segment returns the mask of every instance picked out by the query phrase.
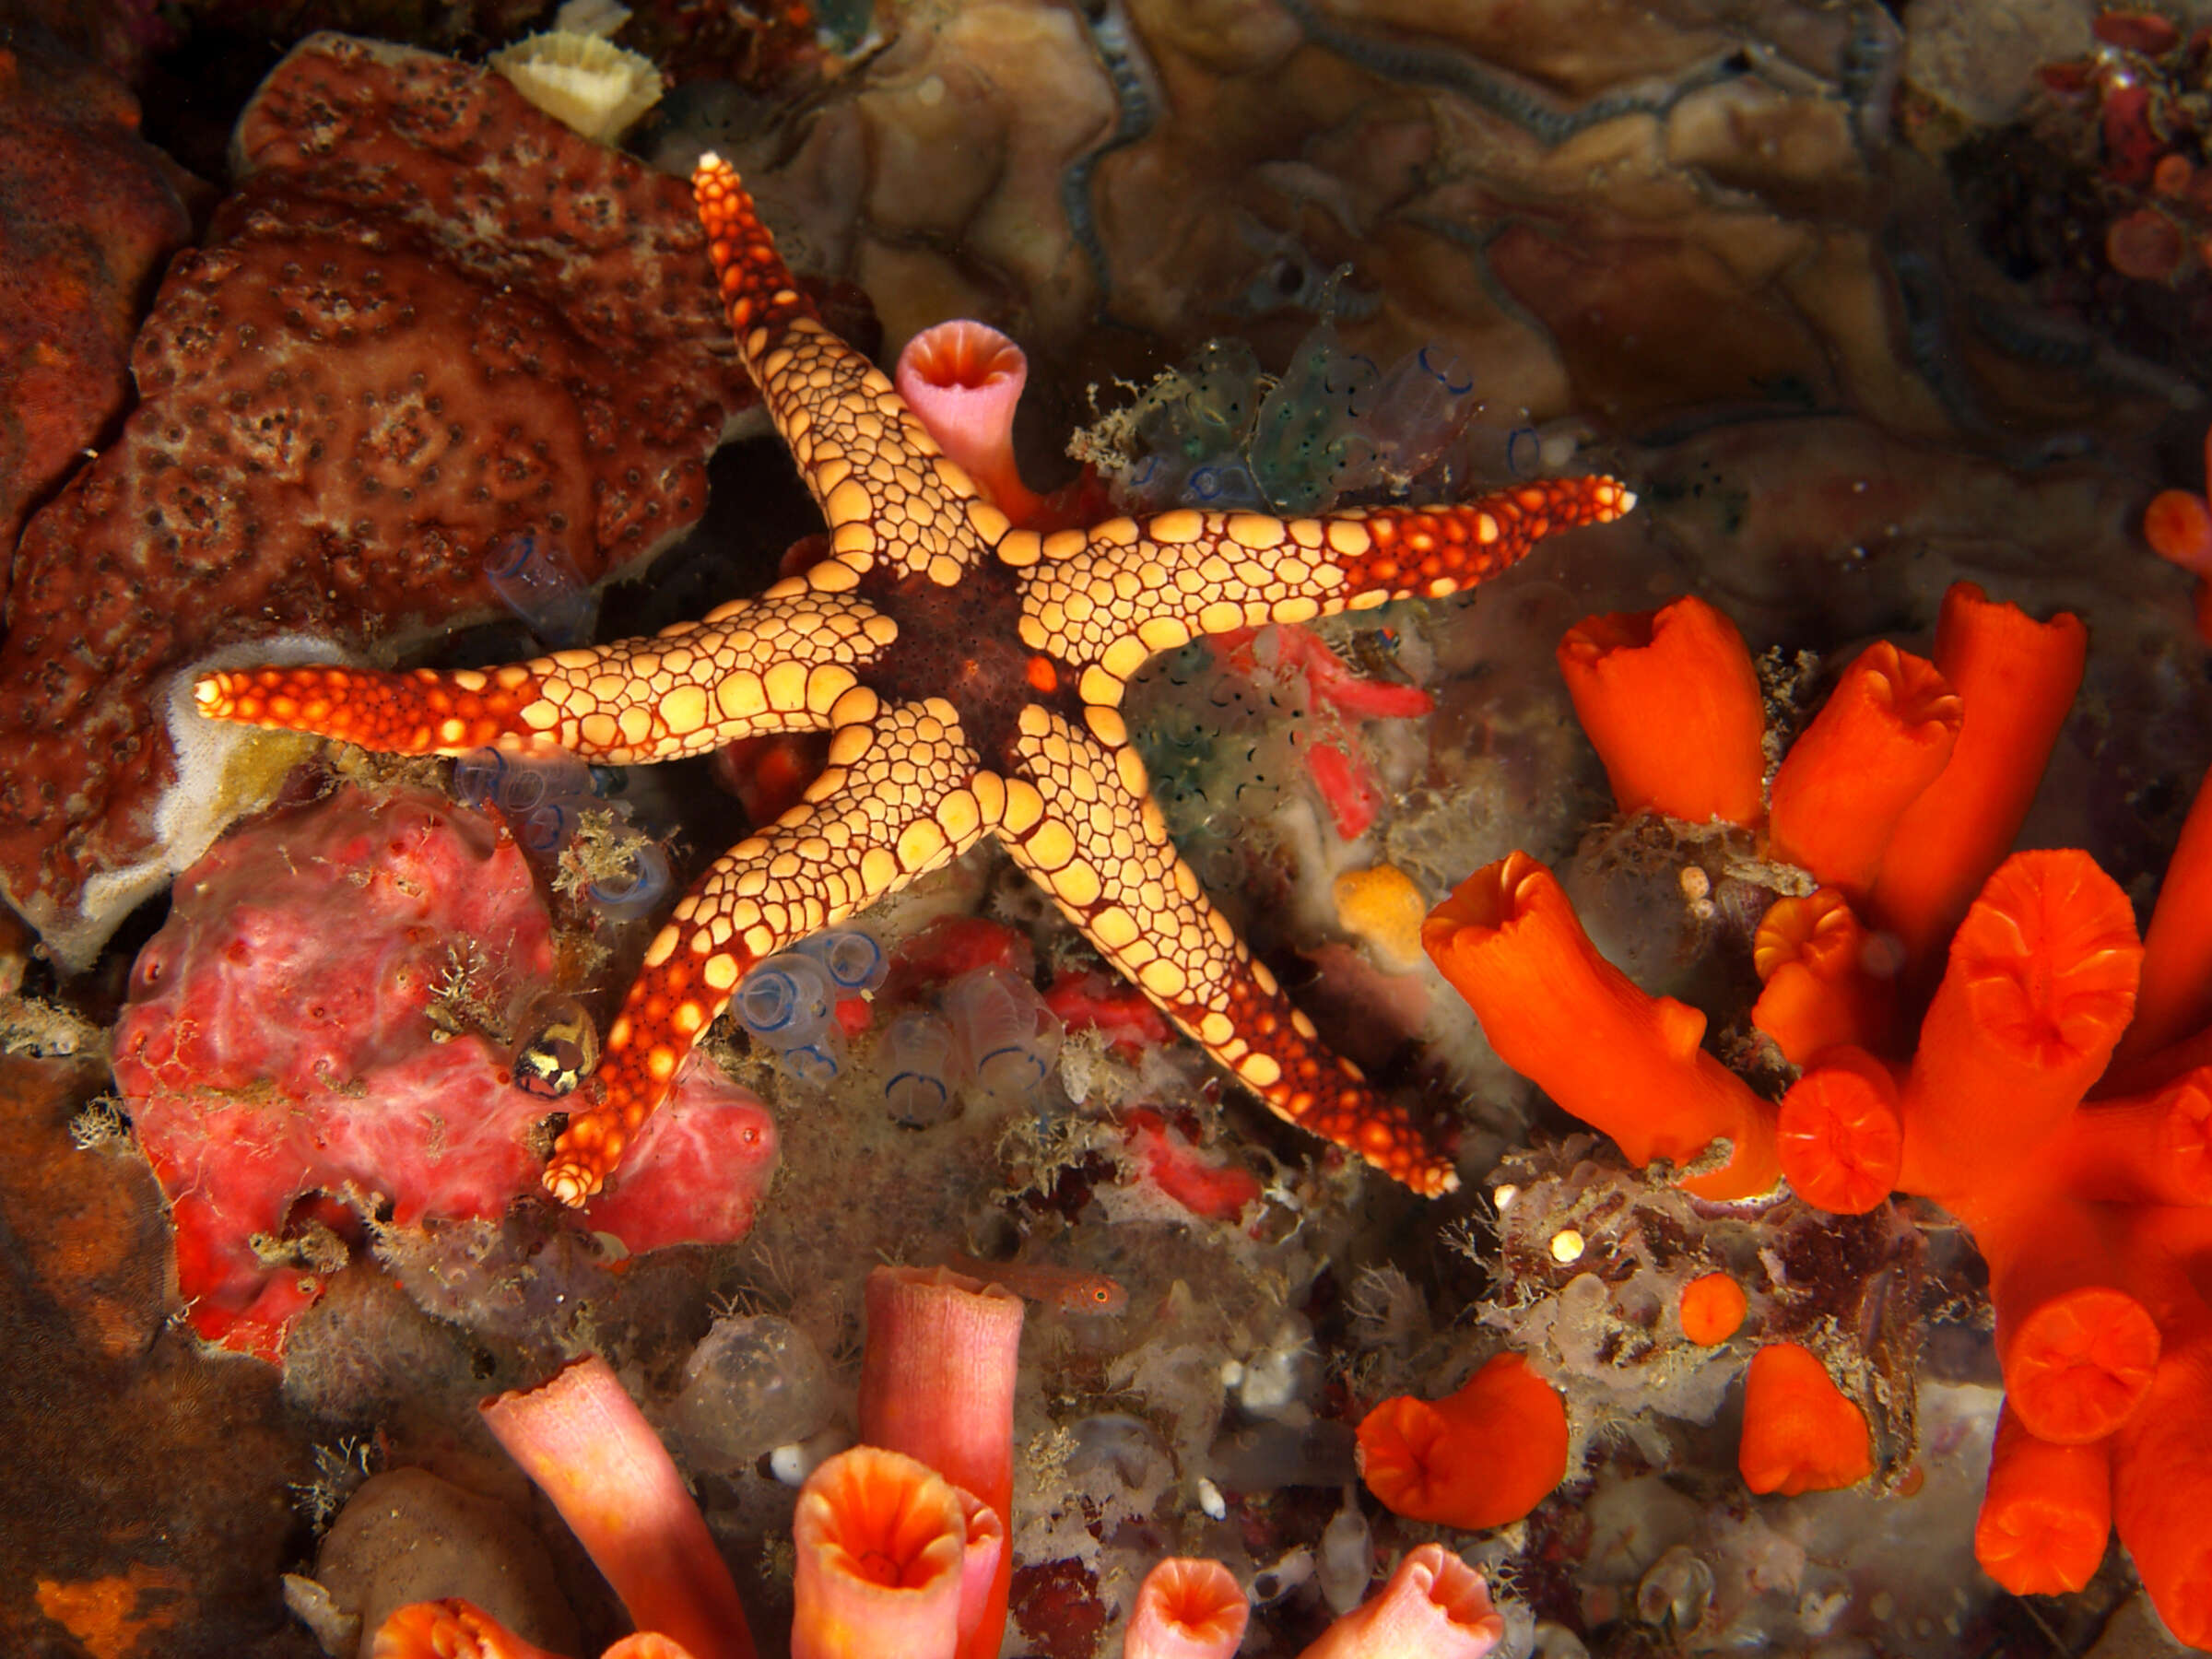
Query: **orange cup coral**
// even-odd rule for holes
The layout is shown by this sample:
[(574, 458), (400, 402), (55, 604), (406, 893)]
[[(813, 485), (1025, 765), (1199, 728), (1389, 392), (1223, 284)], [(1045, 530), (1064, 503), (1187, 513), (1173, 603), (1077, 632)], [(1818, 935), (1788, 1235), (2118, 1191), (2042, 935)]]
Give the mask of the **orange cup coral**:
[[(1023, 1313), (1022, 1300), (1012, 1293), (946, 1269), (881, 1266), (871, 1272), (865, 1289), (867, 1329), (859, 1398), (860, 1434), (864, 1443), (900, 1452), (923, 1463), (1005, 1518), (1011, 1514), (1014, 1398)], [(1012, 1570), (1011, 1551), (1001, 1550), (977, 1623), (960, 1648), (971, 1659), (992, 1659), (1001, 1646)]]
[(961, 1506), (953, 1488), (941, 1476), (911, 1457), (864, 1445), (827, 1460), (803, 1487), (793, 1524), (795, 1562), (791, 1652), (794, 1659), (951, 1659), (960, 1646), (959, 1617), (967, 1535)]
[(1483, 1579), (1438, 1543), (1418, 1547), (1402, 1560), (1382, 1593), (1337, 1620), (1318, 1641), (1301, 1652), (1300, 1659), (1482, 1659), (1503, 1638), (1505, 1622), (1493, 1607)]
[(1124, 1641), (1124, 1659), (1230, 1659), (1241, 1646), (1249, 1618), (1249, 1601), (1231, 1572), (1217, 1560), (1172, 1557), (1155, 1565), (1142, 1583)]
[(1505, 1353), (1489, 1359), (1458, 1392), (1432, 1404), (1406, 1395), (1387, 1400), (1367, 1415), (1358, 1430), (1360, 1467), (1367, 1486), (1386, 1507), (1401, 1516), (1473, 1530), (1503, 1525), (1525, 1516), (1557, 1486), (1565, 1475), (1569, 1435), (1562, 1397), (1517, 1354)]
[(1738, 1455), (1739, 1471), (1751, 1491), (1794, 1496), (1807, 1491), (1839, 1489), (1866, 1478), (1873, 1471), (1870, 1430), (1861, 1408), (1841, 1392), (1818, 1359), (1799, 1344), (1783, 1342), (1765, 1345), (1754, 1356), (1746, 1376), (1743, 1430)]
[(1747, 1298), (1740, 1283), (1727, 1272), (1715, 1271), (1700, 1276), (1684, 1286), (1678, 1300), (1678, 1315), (1684, 1335), (1691, 1342), (1709, 1347), (1726, 1342), (1741, 1327), (1748, 1309)]
[(606, 1361), (593, 1354), (572, 1363), (539, 1387), (503, 1394), (482, 1405), (486, 1426), (553, 1502), (641, 1630), (659, 1632), (679, 1642), (696, 1659), (752, 1659), (754, 1648), (733, 1581), (677, 1467)]
[(1508, 1065), (1532, 1079), (1564, 1108), (1612, 1137), (1639, 1167), (1661, 1157), (1678, 1166), (1697, 1164), (1724, 1139), (1726, 1159), (1680, 1183), (1696, 1195), (1715, 1199), (1751, 1197), (1771, 1189), (1778, 1175), (1771, 1107), (1700, 1047), (1705, 1016), (1673, 998), (1648, 996), (1595, 950), (1552, 872), (1518, 852), (1476, 873), (1428, 918), (1421, 940), (1438, 967), (1473, 1007), (1492, 1047)]
[(1963, 717), (1962, 700), (1933, 663), (1879, 641), (1861, 653), (1844, 672), (1818, 713), (1794, 743), (1772, 781), (1768, 820), (1772, 852), (1857, 900), (1868, 893), (1903, 811), (1941, 774), (1951, 757)]
[(1739, 633), (1728, 618), (1702, 600), (1685, 596), (1653, 613), (1614, 613), (1585, 618), (1564, 636), (1556, 655), (1579, 718), (1604, 762), (1618, 804), (1624, 814), (1649, 809), (1699, 824), (1715, 818), (1748, 827), (1762, 818), (1764, 706), (1757, 674)]

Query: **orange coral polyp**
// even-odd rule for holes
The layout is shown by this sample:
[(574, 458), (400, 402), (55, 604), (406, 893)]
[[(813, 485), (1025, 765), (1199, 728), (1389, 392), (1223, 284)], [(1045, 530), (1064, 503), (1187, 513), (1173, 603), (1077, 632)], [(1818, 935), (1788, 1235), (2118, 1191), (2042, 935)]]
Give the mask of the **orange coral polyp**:
[(1457, 1393), (1433, 1403), (1405, 1395), (1387, 1400), (1367, 1415), (1358, 1431), (1361, 1473), (1371, 1491), (1394, 1514), (1473, 1530), (1507, 1524), (1528, 1514), (1564, 1478), (1569, 1435), (1561, 1395), (1517, 1354), (1506, 1353), (1489, 1359)]
[(1951, 758), (1963, 716), (1963, 702), (1934, 664), (1881, 641), (1868, 647), (1848, 666), (1821, 711), (1794, 743), (1772, 780), (1768, 822), (1772, 854), (1810, 871), (1822, 882), (1857, 899), (1870, 891), (1900, 818), (1936, 778)]
[(1249, 1618), (1249, 1600), (1231, 1572), (1218, 1560), (1171, 1557), (1154, 1565), (1141, 1585), (1124, 1641), (1124, 1659), (1231, 1659), (1241, 1643)]
[(2087, 630), (2070, 612), (2039, 624), (2014, 605), (1992, 603), (1978, 584), (1959, 582), (1947, 592), (1941, 607), (1934, 652), (1935, 665), (1959, 694), (1964, 712), (1948, 764), (1900, 816), (1874, 888), (1866, 919), (1899, 935), (1915, 962), (1930, 959), (2018, 834), (2080, 682), (2086, 660)]
[(2007, 1407), (2000, 1412), (1987, 1483), (1975, 1530), (1974, 1547), (1977, 1562), (2004, 1588), (2015, 1594), (2054, 1594), (2082, 1590), (2103, 1559), (2112, 1522), (2112, 1459), (2109, 1441), (2066, 1447), (2040, 1440)]
[[(2000, 1278), (1993, 1287), (1997, 1307), (2000, 1354), (2008, 1404), (2036, 1437), (2062, 1445), (2084, 1444), (2110, 1435), (2134, 1414), (2151, 1386), (2162, 1344), (2159, 1328), (2148, 1310), (2130, 1293), (2106, 1284), (2079, 1285), (2052, 1295), (2029, 1295)], [(2081, 1258), (2062, 1256), (2065, 1267), (2076, 1268)], [(2028, 1311), (2016, 1318), (2012, 1311), (2025, 1303)]]
[(482, 1403), (481, 1415), (488, 1430), (554, 1504), (641, 1630), (664, 1632), (701, 1659), (753, 1659), (754, 1648), (734, 1583), (693, 1499), (664, 1445), (604, 1359), (594, 1354), (573, 1362), (537, 1388), (512, 1391)]
[(456, 1597), (409, 1604), (392, 1612), (373, 1633), (369, 1659), (564, 1659), (513, 1634), (489, 1614), (465, 1599)]
[[(974, 1496), (1004, 1520), (1011, 1513), (1014, 1397), (1024, 1304), (1014, 1293), (942, 1268), (877, 1266), (865, 1286), (866, 1335), (859, 1394), (859, 1425), (862, 1441), (912, 1456)], [(964, 1634), (961, 1652), (969, 1659), (993, 1659), (1001, 1646), (1012, 1572), (1011, 1550), (1001, 1549), (978, 1624)]]
[(2056, 850), (2017, 853), (1990, 877), (1953, 938), (1947, 968), (1926, 1016), (1905, 1089), (1906, 1140), (1900, 1185), (1940, 1202), (1971, 1226), (2016, 1179), (2021, 1147), (2057, 1131), (2105, 1067), (2132, 1011), (2141, 951), (2126, 897), (2085, 852)]
[(1587, 617), (1567, 632), (1555, 653), (1581, 723), (1605, 766), (1620, 812), (1651, 810), (1699, 824), (1716, 818), (1749, 828), (1762, 816), (1764, 705), (1755, 666), (1740, 634), (1726, 616), (1700, 599), (1688, 595), (1651, 613), (1614, 613)]
[(1747, 1312), (1747, 1298), (1740, 1283), (1729, 1273), (1718, 1271), (1698, 1276), (1683, 1287), (1678, 1302), (1678, 1316), (1686, 1338), (1700, 1346), (1712, 1347), (1726, 1342), (1741, 1326)]
[(1862, 926), (1840, 891), (1825, 887), (1807, 897), (1781, 899), (1770, 907), (1754, 938), (1754, 966), (1765, 984), (1751, 1015), (1754, 1026), (1771, 1038), (1793, 1065), (1806, 1065), (1824, 1049), (1843, 1044), (1872, 1049), (1886, 1041), (1896, 1010), (1895, 953)]
[(1860, 1048), (1831, 1048), (1785, 1092), (1777, 1122), (1777, 1144), (1782, 1169), (1792, 1188), (1809, 1204), (1834, 1214), (1864, 1214), (1880, 1206), (1896, 1185), (1901, 1163), (1904, 1133), (1898, 1086), (1886, 1065)]
[(2114, 1066), (2124, 1066), (2212, 1024), (2212, 788), (2200, 784), (2166, 870), (2145, 937), (2140, 983), (2134, 1018), (2115, 1053)]
[(2068, 1170), (2075, 1193), (2088, 1201), (2139, 1205), (2212, 1206), (2212, 1065), (2196, 1065), (2166, 1084), (2135, 1096), (2101, 1100), (2078, 1111), (2057, 1158)]
[(2154, 497), (2146, 511), (2142, 527), (2146, 540), (2159, 557), (2200, 577), (2212, 573), (2212, 511), (2204, 498), (2186, 490), (2168, 489)]
[(1873, 1473), (1870, 1430), (1861, 1408), (1841, 1392), (1819, 1359), (1801, 1345), (1783, 1342), (1763, 1346), (1753, 1358), (1746, 1376), (1743, 1432), (1739, 1447), (1739, 1472), (1752, 1492), (1794, 1496), (1807, 1491), (1838, 1489), (1856, 1484)]
[(1677, 1165), (1690, 1164), (1724, 1137), (1731, 1144), (1727, 1162), (1681, 1182), (1686, 1191), (1712, 1200), (1750, 1197), (1771, 1190), (1779, 1175), (1771, 1108), (1701, 1047), (1704, 1015), (1672, 998), (1648, 996), (1593, 947), (1552, 872), (1518, 851), (1470, 877), (1423, 924), (1422, 943), (1443, 974), (1472, 1006), (1492, 1047), (1506, 1064), (1529, 1077), (1566, 1110), (1614, 1138), (1636, 1166), (1662, 1157)]
[(1430, 1542), (1406, 1554), (1381, 1593), (1340, 1618), (1315, 1642), (1300, 1652), (1299, 1659), (1482, 1659), (1504, 1636), (1504, 1620), (1494, 1609), (1482, 1577), (1439, 1544)]
[(966, 1534), (960, 1505), (951, 1486), (932, 1469), (913, 1459), (872, 1446), (858, 1446), (826, 1461), (807, 1478), (792, 1522), (795, 1558), (792, 1659), (951, 1659), (960, 1644), (959, 1618)]

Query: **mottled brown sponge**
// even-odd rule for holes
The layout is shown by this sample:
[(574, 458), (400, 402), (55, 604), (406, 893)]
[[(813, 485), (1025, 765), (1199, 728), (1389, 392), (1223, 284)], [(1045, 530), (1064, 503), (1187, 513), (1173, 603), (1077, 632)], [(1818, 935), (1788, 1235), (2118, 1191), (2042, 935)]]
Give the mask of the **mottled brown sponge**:
[[(144, 398), (115, 445), (84, 469), (24, 533), (0, 665), (0, 739), (11, 759), (0, 794), (0, 884), (66, 962), (88, 961), (122, 915), (201, 851), (243, 802), (171, 741), (167, 690), (180, 670), (226, 647), (283, 632), (359, 649), (390, 634), (494, 609), (482, 556), (505, 535), (528, 527), (564, 545), (588, 581), (650, 554), (698, 518), (707, 500), (703, 463), (754, 394), (736, 362), (686, 187), (572, 134), (491, 72), (428, 53), (319, 34), (280, 63), (243, 113), (234, 144), (241, 190), (218, 209), (204, 247), (175, 261), (135, 347), (132, 365)], [(180, 810), (201, 800), (221, 800), (221, 812)]]

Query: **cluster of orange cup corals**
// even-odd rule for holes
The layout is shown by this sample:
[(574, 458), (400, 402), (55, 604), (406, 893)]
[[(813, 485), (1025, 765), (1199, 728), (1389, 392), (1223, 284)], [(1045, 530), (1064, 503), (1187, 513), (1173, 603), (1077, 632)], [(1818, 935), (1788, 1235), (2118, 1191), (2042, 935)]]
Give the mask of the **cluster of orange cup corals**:
[[(2087, 633), (2071, 615), (2041, 624), (1962, 583), (1946, 596), (1931, 663), (1879, 642), (1856, 658), (1762, 792), (1762, 703), (1750, 658), (1726, 618), (1689, 598), (1646, 617), (1594, 617), (1569, 633), (1559, 659), (1622, 807), (1763, 831), (1768, 854), (1811, 872), (1819, 890), (1773, 905), (1755, 944), (1764, 987), (1752, 1018), (1803, 1071), (1776, 1111), (1700, 1050), (1702, 1017), (1665, 998), (1648, 998), (1594, 953), (1551, 874), (1518, 853), (1472, 877), (1427, 924), (1424, 944), (1472, 1003), (1500, 1053), (1641, 1163), (1661, 1157), (1693, 1172), (1684, 1184), (1709, 1199), (1748, 1198), (1783, 1176), (1805, 1201), (1838, 1212), (1865, 1213), (1900, 1191), (1936, 1201), (1967, 1226), (1988, 1264), (2006, 1398), (1975, 1543), (1983, 1568), (2016, 1594), (2077, 1590), (2094, 1573), (2115, 1525), (2162, 1617), (2189, 1643), (2212, 1642), (2212, 791), (2199, 794), (2144, 944), (2119, 887), (2078, 850), (2008, 856), (2081, 677)], [(1775, 1426), (1757, 1387), (1769, 1347), (1754, 1361), (1745, 1441)], [(1816, 1361), (1777, 1397), (1833, 1387)]]
[[(861, 1444), (822, 1463), (805, 1482), (794, 1516), (793, 1659), (994, 1659), (1003, 1645), (1012, 1568), (1006, 1523), (1012, 1500), (1013, 1411), (1023, 1304), (1009, 1292), (942, 1268), (878, 1267), (870, 1277), (859, 1411)], [(571, 1364), (542, 1386), (499, 1396), (482, 1406), (488, 1428), (553, 1502), (627, 1607), (639, 1631), (606, 1650), (603, 1659), (751, 1659), (755, 1648), (732, 1579), (674, 1463), (610, 1368), (596, 1356)], [(1301, 1659), (1480, 1659), (1504, 1633), (1480, 1576), (1436, 1544), (1408, 1553), (1380, 1594), (1335, 1622)], [(1216, 1561), (1175, 1558), (1159, 1563), (1143, 1583), (1124, 1636), (1126, 1659), (1228, 1659), (1243, 1641), (1248, 1598), (1228, 1569)], [(468, 1602), (453, 1599), (414, 1604), (392, 1615), (373, 1639), (375, 1659), (550, 1659)]]

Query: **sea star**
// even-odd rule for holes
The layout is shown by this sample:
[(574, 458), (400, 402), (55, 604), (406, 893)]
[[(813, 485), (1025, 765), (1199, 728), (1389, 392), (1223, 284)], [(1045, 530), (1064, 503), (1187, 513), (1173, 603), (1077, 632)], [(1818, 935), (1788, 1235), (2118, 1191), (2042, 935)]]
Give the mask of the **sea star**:
[(543, 1176), (547, 1192), (572, 1206), (594, 1194), (754, 962), (848, 916), (994, 834), (1102, 953), (1272, 1110), (1429, 1195), (1458, 1185), (1451, 1158), (1403, 1106), (1377, 1096), (1354, 1065), (1328, 1052), (1176, 853), (1118, 708), (1127, 681), (1150, 656), (1203, 634), (1368, 607), (1412, 594), (1441, 595), (1499, 573), (1552, 531), (1619, 517), (1635, 499), (1610, 477), (1545, 479), (1459, 506), (1360, 510), (1299, 519), (1182, 510), (1048, 535), (1018, 528), (935, 444), (882, 372), (826, 329), (793, 280), (734, 170), (708, 155), (692, 182), (738, 347), (830, 528), (830, 553), (806, 572), (657, 634), (486, 670), (385, 672), (324, 665), (209, 673), (194, 686), (198, 709), (214, 718), (319, 733), (387, 753), (560, 747), (618, 765), (697, 754), (758, 734), (829, 730), (830, 763), (798, 806), (719, 858), (673, 909), (606, 1035), (593, 1100), (571, 1116)]

